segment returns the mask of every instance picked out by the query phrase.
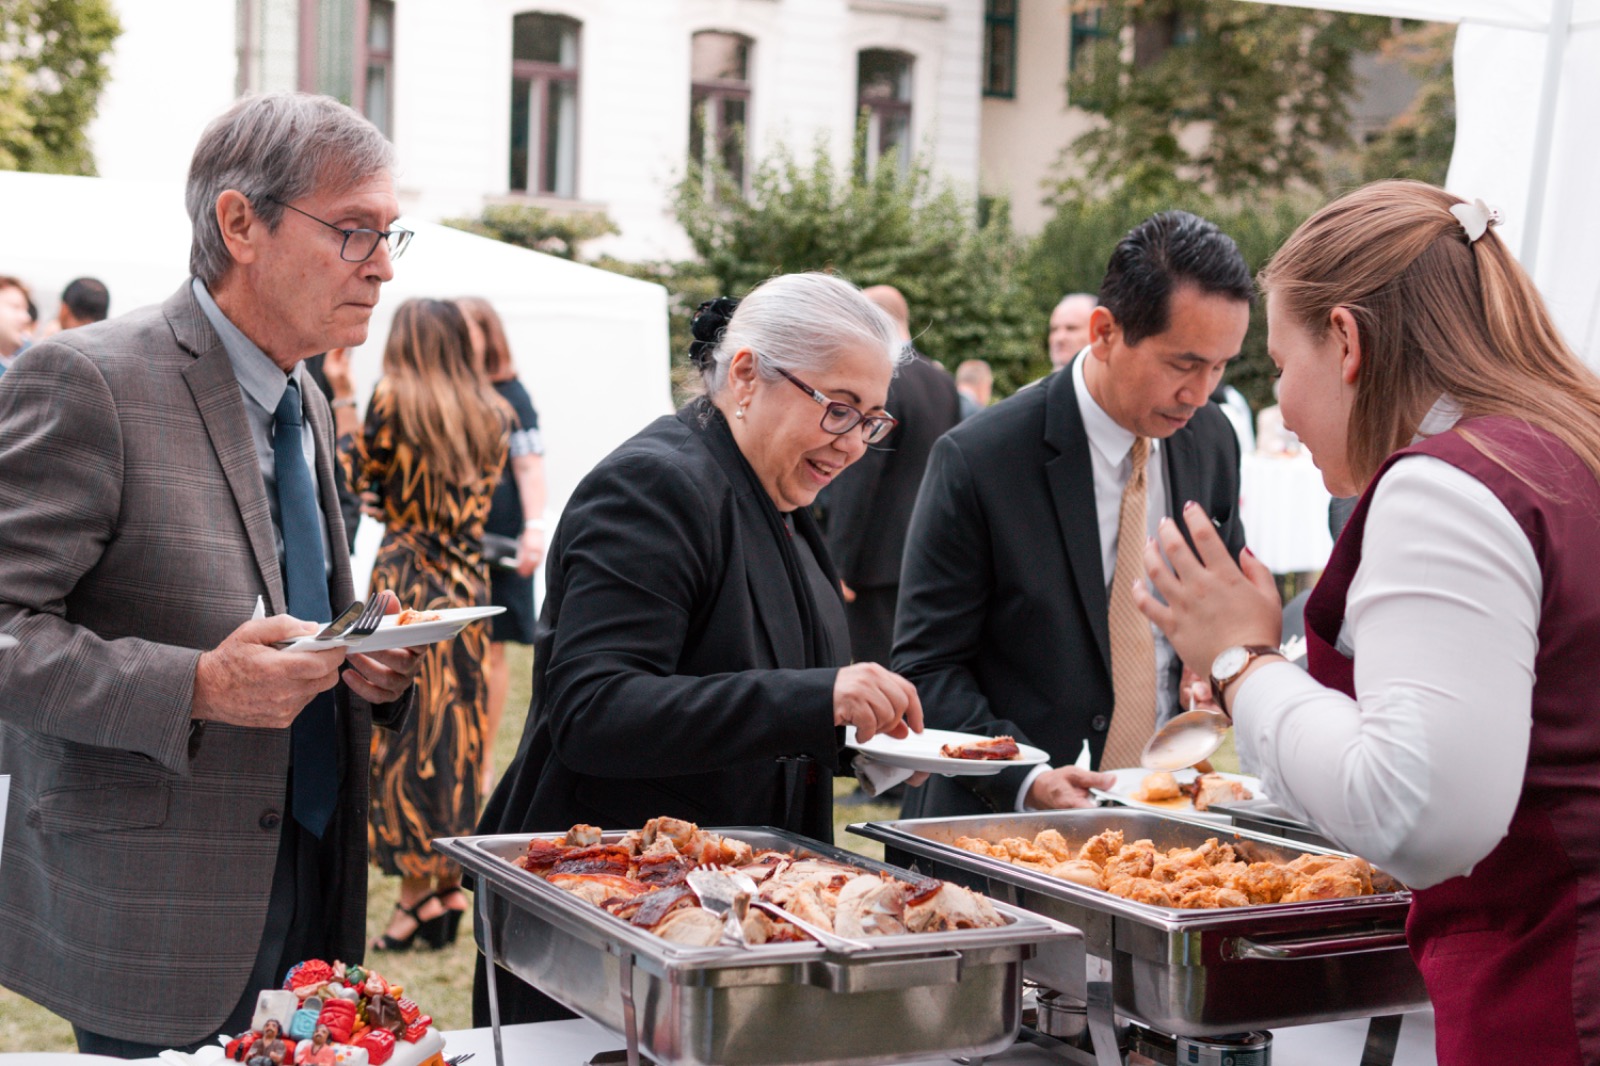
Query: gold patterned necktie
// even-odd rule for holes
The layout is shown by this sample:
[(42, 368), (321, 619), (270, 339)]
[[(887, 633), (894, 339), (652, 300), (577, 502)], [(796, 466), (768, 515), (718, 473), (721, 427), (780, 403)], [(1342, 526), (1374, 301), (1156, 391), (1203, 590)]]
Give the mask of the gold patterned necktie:
[(1148, 438), (1137, 437), (1130, 452), (1132, 469), (1121, 501), (1116, 556), (1109, 598), (1109, 628), (1114, 709), (1099, 769), (1109, 769), (1136, 766), (1155, 725), (1156, 703), (1155, 648), (1151, 625), (1133, 601), (1132, 582), (1144, 576), (1143, 552), (1147, 541), (1147, 482)]

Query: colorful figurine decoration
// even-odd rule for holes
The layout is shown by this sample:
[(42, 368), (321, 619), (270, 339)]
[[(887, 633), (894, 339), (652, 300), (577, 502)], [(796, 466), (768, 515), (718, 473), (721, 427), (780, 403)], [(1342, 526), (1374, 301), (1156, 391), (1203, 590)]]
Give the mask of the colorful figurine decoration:
[(385, 1066), (399, 1055), (393, 1066), (440, 1066), (442, 1041), (431, 1029), (432, 1019), (404, 994), (404, 990), (368, 968), (309, 959), (289, 969), (282, 989), (262, 991), (251, 1029), (226, 1043), (225, 1057), (248, 1066)]

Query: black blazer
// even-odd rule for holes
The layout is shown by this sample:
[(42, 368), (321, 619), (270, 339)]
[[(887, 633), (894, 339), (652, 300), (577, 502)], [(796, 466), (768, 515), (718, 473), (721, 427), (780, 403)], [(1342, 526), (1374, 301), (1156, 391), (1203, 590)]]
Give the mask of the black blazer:
[(899, 583), (904, 546), (916, 499), (934, 442), (961, 420), (960, 398), (950, 373), (916, 352), (899, 369), (889, 388), (886, 409), (901, 422), (887, 441), (871, 449), (857, 462), (840, 473), (819, 499), (829, 549), (841, 578), (854, 588), (893, 587)]
[[(547, 593), (536, 633), (532, 705), (518, 754), (486, 806), (479, 833), (556, 831), (584, 821), (606, 828), (636, 828), (652, 817), (670, 815), (709, 825), (772, 824), (827, 838), (831, 831), (831, 781), (842, 739), (833, 724), (833, 688), (838, 666), (848, 662), (848, 647), (834, 647), (821, 628), (806, 624), (813, 610), (788, 533), (715, 408), (701, 400), (659, 419), (612, 453), (582, 480), (567, 505), (546, 559)], [(815, 525), (804, 512), (795, 512), (796, 533), (806, 537), (834, 588), (838, 583)], [(811, 813), (803, 816), (797, 805), (798, 776), (810, 776)], [(780, 762), (789, 756), (810, 756), (814, 762)]]
[[(1108, 610), (1088, 441), (1069, 372), (1061, 372), (964, 422), (936, 443), (914, 513), (899, 594), (893, 669), (916, 684), (929, 726), (991, 735), (1006, 734), (1049, 751), (1054, 767), (1074, 763), (1086, 738), (1098, 765), (1112, 711)], [(1239, 451), (1227, 417), (1209, 403), (1162, 445), (1171, 513), (1193, 498), (1221, 523), (1222, 536), (1235, 557), (1245, 542), (1238, 516)], [(984, 777), (934, 777), (924, 787), (908, 790), (904, 813), (912, 817), (1013, 810), (1026, 768)]]

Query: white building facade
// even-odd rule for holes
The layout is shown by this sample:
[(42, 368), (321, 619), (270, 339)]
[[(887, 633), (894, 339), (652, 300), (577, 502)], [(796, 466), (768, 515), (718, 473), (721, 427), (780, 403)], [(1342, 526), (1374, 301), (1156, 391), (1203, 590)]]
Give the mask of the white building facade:
[(490, 203), (520, 202), (562, 211), (605, 212), (622, 230), (603, 249), (629, 260), (678, 257), (689, 250), (671, 215), (670, 192), (693, 158), (717, 157), (737, 177), (782, 144), (803, 157), (821, 142), (841, 167), (850, 162), (858, 114), (869, 116), (869, 165), (903, 161), (908, 148), (924, 154), (937, 175), (974, 196), (978, 192), (985, 0), (115, 0), (126, 31), (112, 59), (112, 80), (91, 133), (101, 175), (145, 179), (180, 176), (202, 126), (242, 92), (299, 88), (333, 94), (368, 114), (397, 145), (399, 195), (408, 214), (427, 219), (475, 215)]

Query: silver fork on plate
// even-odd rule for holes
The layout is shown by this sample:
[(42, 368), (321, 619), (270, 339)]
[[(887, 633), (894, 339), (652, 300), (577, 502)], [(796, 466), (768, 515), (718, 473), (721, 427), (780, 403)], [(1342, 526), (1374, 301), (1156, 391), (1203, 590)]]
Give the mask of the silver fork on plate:
[[(325, 627), (309, 638), (318, 641), (365, 636), (375, 632), (383, 616), (383, 597), (375, 597), (371, 603), (355, 600)], [(294, 638), (289, 640), (275, 642), (273, 647), (285, 650), (304, 638)]]
[(738, 869), (719, 864), (712, 864), (690, 872), (691, 884), (695, 874), (705, 870), (730, 881), (736, 890), (748, 896), (749, 904), (797, 927), (830, 951), (846, 955), (872, 949), (873, 945), (866, 941), (840, 936), (797, 916), (785, 909), (760, 897), (757, 885), (749, 875)]

